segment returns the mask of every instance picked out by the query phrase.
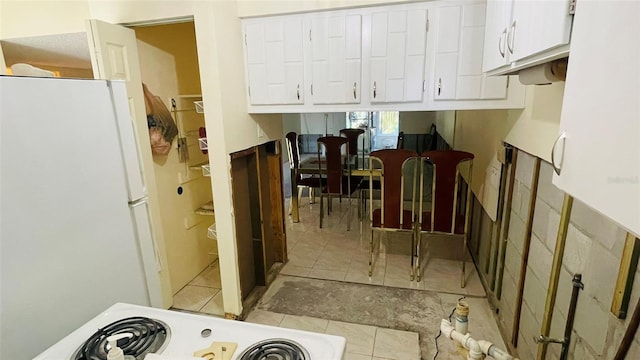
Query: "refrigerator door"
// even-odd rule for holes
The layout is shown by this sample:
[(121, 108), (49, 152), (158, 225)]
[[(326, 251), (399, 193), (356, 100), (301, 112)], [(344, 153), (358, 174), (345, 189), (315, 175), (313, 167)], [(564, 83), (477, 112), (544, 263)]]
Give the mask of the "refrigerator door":
[(159, 272), (162, 270), (162, 265), (159, 259), (157, 248), (152, 232), (150, 224), (148, 205), (145, 198), (141, 200), (130, 204), (131, 214), (135, 229), (136, 229), (137, 243), (139, 244), (142, 263), (147, 280), (147, 289), (149, 296), (151, 306), (161, 308), (163, 307), (161, 287)]
[(128, 195), (129, 203), (147, 196), (147, 189), (145, 183), (144, 173), (141, 166), (142, 162), (140, 158), (140, 153), (134, 132), (134, 126), (131, 115), (130, 106), (127, 95), (126, 84), (122, 81), (109, 81), (112, 99), (119, 132), (119, 138), (125, 170), (125, 174), (127, 182)]
[(117, 127), (109, 88), (106, 81), (0, 76), (0, 170), (2, 174), (0, 212), (0, 303), (2, 318), (0, 325), (0, 359), (19, 359), (32, 358), (106, 308), (117, 302), (150, 305), (141, 251), (146, 251), (138, 243), (127, 199), (127, 189)]

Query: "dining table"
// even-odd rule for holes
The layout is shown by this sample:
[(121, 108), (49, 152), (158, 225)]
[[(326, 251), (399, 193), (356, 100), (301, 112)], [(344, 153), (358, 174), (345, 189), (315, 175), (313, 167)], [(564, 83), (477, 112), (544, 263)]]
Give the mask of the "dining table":
[[(297, 195), (297, 185), (296, 180), (298, 176), (311, 175), (323, 175), (325, 161), (323, 157), (313, 156), (301, 160), (298, 169), (291, 168), (291, 187), (292, 191), (291, 202), (291, 213), (293, 222), (299, 222), (299, 200)], [(345, 175), (351, 174), (351, 176), (371, 177), (380, 177), (381, 173), (381, 168), (370, 169), (370, 163), (368, 155), (359, 155), (349, 156), (349, 161), (345, 167), (344, 172)]]

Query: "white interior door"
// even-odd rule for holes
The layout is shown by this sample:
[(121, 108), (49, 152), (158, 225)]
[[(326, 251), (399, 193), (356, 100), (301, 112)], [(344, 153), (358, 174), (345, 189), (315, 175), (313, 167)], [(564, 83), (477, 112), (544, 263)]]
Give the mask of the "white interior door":
[[(150, 142), (148, 132), (136, 38), (133, 30), (120, 26), (92, 19), (87, 21), (88, 40), (94, 75), (97, 79), (118, 80), (125, 80), (128, 97), (129, 108), (136, 135), (139, 159), (146, 182), (149, 199), (148, 200), (153, 237), (148, 241), (157, 241), (163, 244), (163, 235), (159, 220), (161, 219), (154, 173)], [(148, 264), (144, 263), (148, 286), (159, 283), (155, 280), (159, 276), (162, 289), (149, 288), (151, 306), (168, 308), (172, 303), (172, 297), (167, 269), (162, 269), (157, 272), (147, 270), (161, 267), (158, 264)], [(161, 262), (166, 264), (166, 254), (162, 251), (165, 246), (152, 245), (159, 249)], [(140, 244), (142, 249), (147, 248), (149, 244)], [(151, 257), (142, 257), (143, 262)], [(163, 295), (158, 299), (158, 293)]]

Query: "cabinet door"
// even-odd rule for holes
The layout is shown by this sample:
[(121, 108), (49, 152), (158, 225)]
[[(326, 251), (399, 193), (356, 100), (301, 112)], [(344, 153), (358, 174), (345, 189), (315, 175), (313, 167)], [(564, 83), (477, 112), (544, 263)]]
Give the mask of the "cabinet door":
[[(575, 15), (566, 83), (563, 100), (560, 129), (567, 137), (556, 144), (554, 164), (561, 167), (560, 175), (554, 175), (553, 183), (561, 189), (640, 236), (640, 147), (638, 140), (640, 133), (640, 42), (640, 2), (632, 1), (607, 2), (593, 1), (580, 2)], [(615, 49), (615, 56), (603, 49)]]
[(303, 66), (302, 27), (301, 17), (293, 17), (270, 19), (255, 21), (246, 21), (245, 26), (246, 60), (250, 105), (301, 104), (304, 102), (304, 70)]
[(486, 77), (482, 72), (485, 29), (485, 3), (476, 3), (459, 6), (444, 7), (440, 9), (438, 31), (438, 42), (436, 55), (434, 100), (481, 100), (504, 99), (507, 95), (507, 76), (493, 77)]
[(486, 26), (484, 39), (483, 72), (487, 72), (501, 67), (507, 64), (509, 54), (507, 46), (508, 34), (512, 12), (512, 1), (508, 0), (488, 0), (486, 4), (486, 13), (485, 22)]
[(511, 53), (508, 61), (517, 61), (526, 57), (569, 43), (573, 16), (569, 14), (569, 8), (570, 0), (539, 1), (523, 0), (513, 0), (513, 15), (509, 30), (510, 32), (507, 46)]
[(312, 67), (312, 95), (314, 104), (347, 104), (360, 102), (361, 62), (361, 15), (346, 15), (342, 13), (327, 13), (320, 16), (316, 16), (311, 19), (311, 34), (310, 32)]
[(371, 80), (370, 98), (372, 103), (422, 101), (423, 96), (427, 22), (428, 13), (426, 9), (418, 9), (416, 10), (406, 10), (374, 12), (372, 16), (371, 27)]

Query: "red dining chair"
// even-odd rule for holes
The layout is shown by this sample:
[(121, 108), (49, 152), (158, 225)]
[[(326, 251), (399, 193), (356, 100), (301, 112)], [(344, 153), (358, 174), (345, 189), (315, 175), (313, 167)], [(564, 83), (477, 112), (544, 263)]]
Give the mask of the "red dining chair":
[[(469, 218), (471, 203), (471, 178), (474, 155), (467, 152), (450, 150), (436, 151), (424, 151), (421, 155), (422, 162), (420, 185), (420, 203), (419, 201), (420, 224), (418, 228), (416, 255), (417, 253), (416, 268), (417, 277), (419, 282), (421, 275), (420, 267), (421, 263), (421, 234), (443, 234), (463, 236), (462, 261), (462, 274), (461, 287), (465, 287), (466, 283), (465, 264), (467, 249)], [(460, 172), (461, 165), (468, 163), (468, 176), (466, 198), (466, 203), (463, 216), (459, 214), (459, 201), (458, 196)], [(431, 208), (425, 212), (423, 208), (424, 191), (427, 186), (431, 186)], [(430, 166), (432, 173), (431, 183), (425, 182), (423, 177)]]
[(291, 171), (291, 180), (295, 187), (291, 186), (295, 190), (292, 194), (292, 197), (297, 196), (299, 202), (301, 198), (303, 189), (308, 187), (310, 204), (314, 202), (314, 188), (318, 188), (320, 185), (320, 176), (307, 176), (303, 177), (299, 174), (300, 158), (298, 135), (294, 132), (290, 132), (285, 135), (288, 154), (289, 163)]
[[(358, 138), (366, 132), (362, 129), (346, 128), (340, 130), (339, 133), (342, 136), (346, 137), (349, 141), (349, 154), (354, 160), (356, 169), (360, 160), (359, 161), (358, 156)], [(364, 137), (363, 135), (362, 147), (364, 150)], [(362, 160), (364, 162), (364, 152)]]
[[(374, 231), (381, 232), (385, 231), (402, 232), (411, 234), (410, 279), (414, 280), (414, 259), (415, 237), (414, 224), (417, 214), (415, 205), (416, 185), (416, 179), (418, 167), (418, 154), (414, 151), (399, 149), (385, 149), (372, 152), (369, 158), (371, 172), (369, 178), (370, 190), (369, 194), (371, 206), (370, 213), (371, 229), (369, 263), (369, 276), (372, 275), (374, 263)], [(374, 180), (379, 181), (381, 188), (381, 198), (380, 207), (374, 209), (373, 196), (373, 188)], [(406, 207), (405, 194), (408, 190), (411, 195), (410, 208)], [(410, 189), (406, 188), (404, 179), (408, 176), (412, 179)]]
[(318, 171), (324, 179), (325, 183), (321, 185), (320, 208), (320, 227), (322, 229), (324, 213), (324, 197), (327, 196), (327, 216), (332, 210), (332, 196), (337, 196), (341, 197), (346, 195), (348, 198), (348, 207), (347, 230), (350, 230), (351, 214), (351, 195), (357, 190), (360, 178), (351, 177), (351, 163), (348, 156), (341, 156), (349, 153), (349, 143), (347, 138), (343, 137), (327, 136), (318, 139)]

